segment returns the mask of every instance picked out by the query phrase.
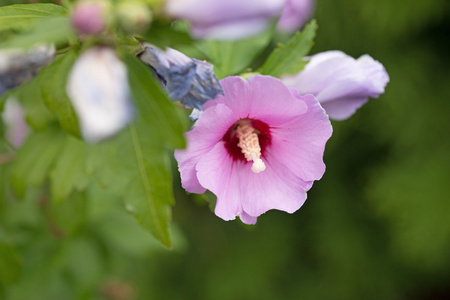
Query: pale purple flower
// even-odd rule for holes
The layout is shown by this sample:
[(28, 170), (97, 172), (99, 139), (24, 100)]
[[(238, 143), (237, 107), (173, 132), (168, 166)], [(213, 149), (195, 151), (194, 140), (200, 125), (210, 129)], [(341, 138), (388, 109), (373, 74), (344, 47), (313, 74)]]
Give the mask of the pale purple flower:
[(315, 4), (315, 0), (286, 0), (286, 2), (281, 16), (277, 24), (277, 30), (290, 33), (294, 32), (300, 29), (311, 17), (314, 10)]
[(191, 32), (195, 38), (232, 39), (242, 38), (262, 32), (268, 28), (271, 19), (279, 16), (284, 6), (285, 0), (204, 0), (168, 0), (165, 7), (168, 14), (174, 17), (186, 20), (192, 25)]
[(5, 136), (9, 143), (16, 148), (18, 148), (22, 145), (26, 138), (30, 130), (25, 120), (25, 111), (16, 99), (11, 98), (6, 101), (2, 115), (2, 118), (6, 126)]
[(106, 25), (106, 5), (104, 1), (80, 1), (75, 4), (71, 19), (72, 25), (74, 29), (83, 34), (97, 34), (101, 32), (105, 29)]
[(114, 49), (106, 47), (94, 47), (89, 49), (80, 56), (75, 63), (69, 75), (66, 90), (79, 120), (81, 132), (85, 140), (92, 142), (96, 142), (109, 137), (113, 135), (130, 123), (133, 117), (133, 110), (126, 66), (117, 58)]
[(209, 100), (215, 98), (217, 94), (223, 94), (218, 78), (214, 75), (213, 66), (209, 63), (188, 57), (175, 49), (169, 48), (163, 51), (150, 44), (145, 43), (143, 46), (145, 50), (139, 56), (142, 61), (151, 66), (164, 86), (170, 98), (174, 101), (178, 101), (186, 107), (196, 109), (201, 111), (204, 103)]
[(202, 193), (209, 190), (217, 196), (215, 214), (225, 220), (233, 220), (237, 215), (245, 224), (255, 224), (258, 216), (269, 210), (276, 209), (292, 213), (299, 209), (306, 199), (306, 193), (311, 187), (314, 181), (321, 178), (325, 170), (323, 159), (324, 147), (332, 132), (331, 122), (313, 95), (300, 96), (295, 89), (286, 87), (280, 80), (272, 77), (258, 75), (245, 80), (240, 77), (227, 77), (220, 82), (226, 95), (218, 95), (216, 99), (207, 102), (194, 128), (186, 134), (187, 140), (187, 149), (175, 151), (175, 157), (178, 162), (183, 188), (192, 193)]
[(389, 81), (389, 77), (383, 65), (368, 55), (364, 55), (357, 59), (351, 57), (340, 51), (329, 51), (313, 55), (304, 69), (296, 75), (283, 77), (282, 79), (285, 84), (296, 88), (301, 95), (312, 94), (316, 97), (331, 119), (338, 120), (345, 120), (354, 114), (356, 110), (365, 104), (369, 98), (377, 98), (380, 94), (384, 93), (385, 87)]

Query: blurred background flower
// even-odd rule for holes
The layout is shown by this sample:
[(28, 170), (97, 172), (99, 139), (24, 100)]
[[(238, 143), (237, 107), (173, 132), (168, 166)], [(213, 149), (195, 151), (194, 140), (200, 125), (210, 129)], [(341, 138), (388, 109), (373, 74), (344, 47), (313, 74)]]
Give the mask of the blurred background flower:
[(106, 47), (92, 47), (80, 55), (73, 66), (68, 78), (67, 85), (67, 93), (76, 112), (79, 120), (82, 135), (85, 140), (91, 142), (97, 142), (112, 136), (132, 121), (134, 111), (131, 93), (128, 82), (128, 75), (126, 67), (117, 57), (114, 49)]
[(25, 120), (24, 110), (16, 99), (11, 98), (6, 101), (4, 109), (2, 113), (2, 119), (6, 126), (6, 130), (5, 135), (6, 139), (13, 147), (18, 148), (22, 145), (29, 131), (29, 128)]
[(191, 32), (195, 38), (228, 39), (237, 39), (257, 34), (262, 32), (268, 28), (270, 21), (280, 15), (284, 5), (285, 0), (249, 0), (245, 1), (237, 0), (220, 1), (208, 0), (168, 0), (166, 4), (166, 11), (171, 16), (189, 21), (192, 27)]
[(74, 6), (71, 19), (72, 24), (73, 28), (77, 30), (80, 34), (97, 34), (101, 32), (106, 29), (108, 14), (108, 2), (103, 0), (86, 0), (82, 1), (78, 1)]
[(284, 32), (292, 33), (300, 29), (306, 22), (310, 20), (313, 14), (315, 6), (315, 0), (286, 0), (281, 16), (277, 24), (277, 30)]

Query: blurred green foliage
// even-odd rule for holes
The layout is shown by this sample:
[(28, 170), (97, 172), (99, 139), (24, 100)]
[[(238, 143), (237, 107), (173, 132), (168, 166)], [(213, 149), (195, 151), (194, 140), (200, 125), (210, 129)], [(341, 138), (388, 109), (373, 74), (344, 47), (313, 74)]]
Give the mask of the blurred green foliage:
[[(173, 251), (164, 249), (137, 225), (132, 216), (125, 213), (121, 201), (105, 189), (101, 181), (85, 183), (86, 188), (60, 186), (36, 190), (32, 187), (44, 182), (42, 176), (33, 172), (34, 161), (31, 156), (28, 164), (15, 166), (31, 172), (17, 182), (29, 186), (23, 200), (18, 201), (9, 189), (12, 171), (6, 163), (0, 169), (0, 195), (5, 195), (0, 202), (0, 299), (111, 299), (115, 300), (148, 299), (324, 299), (444, 300), (450, 298), (450, 201), (450, 119), (450, 85), (450, 3), (446, 0), (413, 1), (399, 0), (318, 0), (315, 18), (319, 25), (313, 53), (338, 49), (356, 57), (367, 53), (384, 64), (391, 78), (384, 95), (370, 101), (349, 120), (333, 123), (334, 133), (327, 146), (325, 157), (327, 171), (321, 181), (315, 183), (304, 206), (293, 215), (273, 210), (260, 217), (256, 226), (245, 226), (237, 222), (226, 222), (214, 216), (200, 197), (186, 194), (175, 181), (174, 192), (177, 203), (173, 215)], [(53, 135), (50, 114), (36, 102), (28, 101), (22, 105), (33, 106), (34, 114), (27, 116), (29, 122), (47, 129), (38, 135)], [(70, 156), (70, 151), (81, 151), (72, 137), (61, 138), (60, 151)], [(49, 201), (48, 195), (53, 194), (70, 199), (56, 204)], [(56, 181), (63, 172), (56, 168), (50, 174)], [(39, 154), (40, 144), (23, 150)], [(66, 166), (80, 176), (75, 162)], [(39, 162), (52, 165), (50, 156)], [(28, 1), (6, 1), (10, 3), (28, 3)], [(3, 162), (11, 158), (0, 157)]]

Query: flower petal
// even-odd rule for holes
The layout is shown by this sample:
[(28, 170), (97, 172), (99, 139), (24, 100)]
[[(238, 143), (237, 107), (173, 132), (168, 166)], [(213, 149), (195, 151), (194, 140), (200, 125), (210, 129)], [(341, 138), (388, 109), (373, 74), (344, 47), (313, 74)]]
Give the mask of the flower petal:
[(348, 119), (350, 117), (361, 107), (370, 100), (366, 97), (361, 97), (359, 98), (352, 98), (340, 99), (323, 103), (322, 106), (326, 111), (331, 119), (339, 121)]
[(0, 114), (6, 126), (6, 130), (5, 135), (7, 139), (15, 148), (19, 148), (25, 140), (30, 130), (26, 122), (25, 117), (25, 112), (21, 105), (16, 99), (10, 98), (5, 103), (3, 112)]
[(212, 192), (217, 196), (217, 200), (215, 210), (216, 215), (225, 220), (234, 220), (236, 216), (240, 215), (242, 210), (241, 203), (242, 192), (240, 187), (241, 185), (241, 170), (244, 163), (239, 161), (233, 162), (232, 158), (227, 151), (225, 147), (225, 143), (222, 141), (215, 145), (213, 149), (201, 158), (196, 166), (197, 174), (198, 179), (201, 185)]
[(253, 225), (256, 224), (257, 220), (257, 217), (253, 217), (247, 214), (246, 212), (242, 211), (239, 216), (242, 222), (249, 225)]
[(319, 99), (318, 96), (322, 91), (330, 85), (342, 80), (344, 78), (355, 78), (355, 81), (364, 79), (364, 74), (359, 69), (353, 58), (340, 51), (326, 51), (312, 56), (310, 60), (303, 70), (296, 75), (283, 77), (282, 80), (286, 85), (294, 87), (299, 91), (300, 95), (311, 94), (315, 95), (320, 102), (328, 100), (326, 99)]
[(376, 98), (380, 94), (384, 93), (385, 87), (390, 80), (389, 76), (384, 67), (381, 63), (375, 60), (370, 56), (366, 54), (360, 57), (356, 60), (358, 64), (362, 69), (369, 80), (373, 86), (373, 94), (369, 97)]
[(215, 146), (220, 141), (227, 130), (234, 122), (232, 111), (226, 106), (222, 104), (218, 104), (207, 111), (204, 111), (201, 118), (197, 122), (194, 128), (186, 134), (187, 144), (187, 148), (183, 150), (175, 150), (175, 157), (178, 163), (182, 181), (183, 188), (192, 193), (203, 193), (206, 189), (200, 185), (197, 178), (197, 174), (195, 167), (199, 160)]
[(249, 19), (238, 20), (240, 21), (233, 20), (229, 22), (225, 22), (213, 24), (209, 24), (205, 25), (201, 24), (197, 25), (195, 23), (192, 27), (192, 36), (199, 39), (204, 38), (211, 38), (223, 40), (227, 40), (240, 39), (248, 36), (255, 35), (267, 29), (269, 25), (266, 17), (258, 17)]
[(223, 89), (226, 94), (225, 96), (220, 95), (214, 100), (207, 102), (202, 108), (206, 110), (209, 107), (216, 105), (218, 103), (222, 103), (226, 105), (234, 112), (235, 120), (246, 118), (256, 119), (275, 126), (285, 123), (308, 111), (305, 103), (297, 99), (281, 80), (268, 76), (254, 76), (246, 80), (236, 76), (232, 76), (224, 79), (220, 82)]
[(225, 220), (232, 220), (239, 215), (244, 223), (253, 224), (258, 216), (272, 209), (276, 209), (292, 213), (299, 209), (306, 199), (306, 191), (311, 188), (313, 182), (304, 182), (282, 164), (270, 152), (266, 156), (266, 170), (257, 174), (251, 171), (251, 162), (234, 161), (225, 148), (224, 142), (220, 142), (209, 152), (200, 159), (196, 167), (198, 180), (201, 185), (212, 192), (218, 197), (215, 210), (216, 215)]
[(277, 30), (284, 32), (294, 32), (302, 27), (310, 18), (314, 9), (315, 4), (315, 0), (287, 0), (281, 16), (278, 22), (277, 26)]
[(319, 180), (325, 171), (325, 165), (323, 161), (323, 156), (325, 145), (332, 133), (332, 126), (325, 112), (313, 95), (297, 96), (308, 105), (308, 111), (293, 121), (271, 129), (272, 135), (272, 143), (269, 147), (272, 153), (276, 153), (276, 159), (279, 161), (298, 177), (305, 181), (310, 181)]
[(267, 149), (264, 162), (267, 168), (262, 172), (256, 174), (251, 171), (251, 163), (248, 163), (240, 169), (240, 185), (239, 189), (244, 192), (242, 194), (242, 207), (244, 212), (251, 216), (257, 217), (269, 210), (274, 209), (292, 213), (299, 209), (307, 198), (306, 191), (312, 187), (312, 182), (306, 182), (300, 179), (283, 164), (277, 160), (277, 154)]

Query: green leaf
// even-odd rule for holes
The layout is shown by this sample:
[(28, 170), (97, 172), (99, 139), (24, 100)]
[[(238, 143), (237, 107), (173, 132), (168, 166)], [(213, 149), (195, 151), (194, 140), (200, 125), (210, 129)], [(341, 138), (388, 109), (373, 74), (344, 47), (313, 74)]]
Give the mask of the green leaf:
[(4, 241), (0, 240), (0, 285), (8, 285), (13, 283), (19, 280), (21, 276), (22, 270), (22, 263), (20, 257), (14, 248), (9, 244)]
[(215, 67), (215, 73), (218, 78), (223, 78), (230, 75), (234, 75), (238, 74), (249, 66), (258, 54), (260, 54), (269, 43), (273, 32), (269, 30), (263, 34), (243, 40), (233, 41), (214, 41), (208, 40), (197, 43), (196, 47), (208, 57), (209, 57)]
[(185, 141), (183, 135), (185, 127), (183, 122), (176, 110), (175, 106), (168, 98), (156, 82), (148, 67), (132, 56), (126, 56), (124, 61), (128, 67), (129, 75), (129, 81), (133, 96), (138, 107), (138, 111), (143, 122), (149, 126), (149, 130), (154, 132), (156, 141), (165, 145), (178, 148), (185, 148)]
[(153, 234), (164, 246), (171, 247), (169, 228), (171, 213), (170, 207), (173, 203), (172, 183), (170, 168), (170, 161), (167, 152), (158, 140), (157, 135), (158, 128), (153, 128), (140, 119), (135, 125), (131, 125), (128, 129), (122, 132), (112, 140), (96, 145), (90, 145), (89, 150), (89, 166), (100, 180), (102, 185), (112, 190), (123, 199), (126, 209), (133, 214), (142, 227)]
[(24, 145), (19, 150), (12, 167), (11, 173), (12, 185), (15, 192), (21, 199), (25, 194), (28, 187), (41, 187), (48, 176), (50, 169), (61, 150), (64, 140), (62, 132), (53, 128), (48, 129), (48, 130), (31, 134)]
[(207, 204), (212, 213), (213, 212), (214, 212), (217, 200), (217, 196), (208, 190), (205, 193), (201, 194), (191, 194), (192, 199), (201, 205), (206, 204)]
[(52, 4), (36, 3), (38, 4), (20, 4), (0, 7), (0, 30), (11, 29), (21, 29), (29, 27), (33, 25), (35, 21), (39, 19), (63, 15), (67, 14), (67, 9), (61, 6)]
[(298, 32), (288, 41), (286, 45), (281, 45), (271, 53), (267, 60), (259, 70), (260, 74), (270, 75), (276, 77), (289, 74), (295, 74), (303, 69), (307, 62), (303, 57), (307, 55), (313, 44), (313, 40), (318, 26), (315, 20), (313, 20), (300, 32)]
[(119, 46), (123, 53), (127, 53), (134, 56), (141, 52), (142, 52), (143, 48), (140, 43), (136, 38), (128, 36), (124, 36), (126, 37), (117, 37), (116, 42), (118, 46)]
[(45, 129), (49, 124), (55, 121), (55, 116), (47, 109), (41, 96), (41, 87), (38, 78), (34, 78), (31, 82), (25, 84), (17, 88), (11, 92), (11, 96), (17, 98), (25, 110), (25, 118), (28, 124), (36, 130), (40, 131)]
[(50, 111), (57, 115), (61, 127), (67, 132), (77, 137), (80, 137), (80, 135), (77, 118), (76, 114), (66, 93), (66, 83), (69, 72), (77, 57), (76, 52), (73, 50), (61, 55), (59, 55), (52, 64), (42, 69), (40, 74), (37, 79), (39, 80), (42, 98), (44, 99), (46, 105)]
[(170, 159), (166, 147), (184, 147), (185, 143), (183, 135), (184, 125), (175, 106), (167, 97), (155, 81), (147, 67), (135, 58), (131, 56), (125, 56), (125, 62), (128, 67), (130, 85), (137, 109), (138, 114), (134, 123), (111, 140), (97, 145), (88, 146), (88, 166), (99, 179), (103, 185), (113, 190), (117, 195), (123, 199), (126, 209), (133, 214), (143, 228), (152, 233), (154, 237), (167, 247), (171, 246), (169, 223), (171, 219), (171, 211), (170, 207), (173, 203), (171, 168)]
[(66, 265), (64, 271), (68, 273), (71, 279), (72, 286), (76, 286), (75, 292), (77, 296), (73, 299), (94, 299), (96, 298), (99, 282), (104, 279), (106, 269), (104, 264), (105, 256), (105, 248), (99, 247), (98, 242), (84, 235), (72, 240), (65, 254)]
[(61, 202), (68, 198), (72, 191), (75, 189), (80, 191), (85, 189), (89, 182), (89, 179), (86, 168), (86, 157), (85, 144), (81, 141), (70, 136), (66, 136), (64, 144), (61, 153), (57, 159), (56, 158), (55, 166), (50, 175), (51, 183), (51, 193), (53, 201), (57, 203)]
[(163, 243), (166, 247), (171, 247), (171, 240), (169, 232), (169, 223), (171, 219), (171, 211), (170, 206), (174, 204), (172, 189), (172, 181), (170, 160), (167, 152), (153, 142), (151, 135), (146, 136), (147, 126), (132, 127), (132, 125), (130, 129), (136, 162), (139, 169), (139, 181), (132, 181), (129, 191), (125, 199), (125, 204), (127, 209), (134, 214), (140, 224), (146, 229), (151, 231), (155, 237)]
[(160, 24), (156, 22), (152, 24), (148, 31), (144, 35), (143, 33), (143, 38), (150, 43), (162, 49), (166, 47), (173, 47), (176, 45), (192, 45), (193, 41), (188, 32), (180, 31), (170, 26), (172, 24)]
[(52, 230), (62, 237), (69, 237), (80, 233), (86, 223), (87, 217), (87, 204), (85, 191), (79, 192), (73, 191), (67, 198), (65, 202), (55, 203), (48, 202), (47, 216), (51, 221)]
[(33, 30), (21, 35), (16, 36), (3, 43), (2, 48), (22, 48), (27, 49), (39, 44), (54, 44), (59, 45), (70, 39), (76, 38), (76, 35), (71, 27), (69, 17), (50, 17), (52, 18), (39, 19), (34, 22)]

